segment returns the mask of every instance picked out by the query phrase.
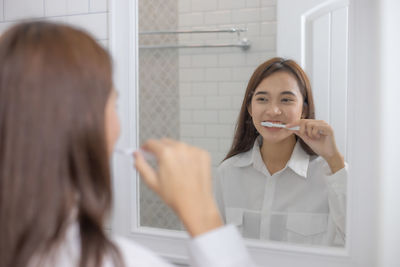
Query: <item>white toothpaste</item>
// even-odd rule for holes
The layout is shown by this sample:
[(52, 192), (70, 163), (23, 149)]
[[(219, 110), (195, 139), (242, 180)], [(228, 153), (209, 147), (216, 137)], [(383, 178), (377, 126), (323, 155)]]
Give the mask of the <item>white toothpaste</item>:
[(265, 122), (261, 122), (261, 124), (262, 126), (278, 128), (283, 128), (290, 130), (298, 131), (301, 128), (298, 126), (288, 128), (286, 128), (286, 125), (284, 124), (274, 123), (266, 121)]

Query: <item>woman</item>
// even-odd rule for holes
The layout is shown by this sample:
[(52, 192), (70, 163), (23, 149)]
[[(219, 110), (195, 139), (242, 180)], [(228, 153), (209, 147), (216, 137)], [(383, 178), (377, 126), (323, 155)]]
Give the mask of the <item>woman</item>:
[(273, 58), (262, 64), (255, 70), (248, 84), (239, 116), (232, 146), (226, 157), (218, 169), (218, 177), (216, 185), (217, 200), (226, 223), (237, 224), (245, 237), (307, 244), (330, 245), (342, 245), (345, 238), (345, 225), (346, 185), (347, 173), (343, 158), (336, 146), (333, 130), (326, 122), (315, 119), (313, 98), (309, 81), (303, 70), (293, 61), (280, 58)]
[[(73, 266), (171, 266), (163, 260), (137, 244), (118, 238), (113, 240), (104, 233), (103, 224), (109, 213), (112, 197), (109, 160), (119, 133), (119, 124), (116, 111), (116, 94), (112, 87), (111, 63), (108, 54), (86, 33), (67, 26), (41, 22), (18, 24), (3, 34), (0, 39), (0, 267)], [(156, 173), (137, 153), (136, 167), (149, 184), (180, 216), (192, 237), (190, 248), (194, 264), (200, 266), (220, 265), (239, 266), (252, 264), (239, 237), (233, 227), (222, 227), (222, 222), (211, 194), (209, 157), (206, 152), (169, 140), (152, 140), (143, 147), (157, 156), (159, 169)], [(213, 251), (208, 246), (209, 242), (217, 243), (219, 250)], [(227, 247), (226, 240), (232, 245)], [(232, 254), (241, 256), (232, 258)]]

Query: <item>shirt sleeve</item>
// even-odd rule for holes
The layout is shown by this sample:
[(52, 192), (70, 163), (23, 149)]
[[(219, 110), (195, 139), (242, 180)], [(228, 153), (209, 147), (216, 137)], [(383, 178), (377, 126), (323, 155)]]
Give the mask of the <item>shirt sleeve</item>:
[(198, 236), (190, 241), (189, 246), (189, 252), (191, 256), (192, 265), (196, 267), (244, 267), (242, 266), (253, 267), (257, 266), (253, 262), (244, 244), (244, 242), (237, 229), (232, 225), (227, 225)]
[[(169, 263), (159, 256), (152, 251), (133, 241), (122, 237), (118, 237), (114, 236), (113, 239), (114, 243), (118, 248), (120, 252), (124, 262), (124, 266), (129, 267), (175, 267)], [(110, 262), (110, 259), (106, 260), (104, 267), (112, 267), (115, 265)]]
[(345, 167), (333, 174), (332, 175), (328, 165), (325, 166), (325, 180), (327, 184), (328, 188), (328, 198), (330, 213), (338, 229), (337, 230), (344, 240), (345, 239), (346, 227), (346, 212), (347, 190), (348, 166), (345, 162)]

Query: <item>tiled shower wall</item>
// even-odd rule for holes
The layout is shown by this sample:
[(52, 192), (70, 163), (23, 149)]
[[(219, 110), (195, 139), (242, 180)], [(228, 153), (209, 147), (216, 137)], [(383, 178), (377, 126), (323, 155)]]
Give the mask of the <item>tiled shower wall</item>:
[[(179, 90), (178, 85), (179, 81), (178, 52), (176, 49), (139, 49), (139, 140), (140, 144), (150, 138), (158, 138), (166, 136), (170, 138), (179, 139)], [(154, 31), (160, 31), (168, 29), (176, 29), (178, 22), (178, 2), (175, 0), (139, 0), (139, 32)], [(163, 203), (160, 198), (149, 189), (144, 183), (140, 183), (140, 225), (161, 228), (176, 229), (182, 229), (181, 223), (172, 210)], [(148, 45), (177, 44), (177, 35), (139, 35), (139, 43), (140, 47)]]
[[(246, 37), (251, 43), (251, 48), (246, 51), (236, 48), (219, 48), (179, 49), (180, 127), (180, 133), (181, 139), (190, 143), (204, 148), (211, 152), (214, 168), (218, 165), (226, 154), (231, 144), (236, 121), (249, 78), (257, 66), (276, 54), (276, 0), (193, 0), (187, 1), (181, 0), (179, 4), (179, 28), (187, 30), (206, 29), (227, 29), (235, 27), (248, 29), (247, 33), (241, 34), (241, 38)], [(210, 34), (180, 34), (179, 43), (205, 44), (236, 43), (238, 39), (235, 33), (214, 33)]]

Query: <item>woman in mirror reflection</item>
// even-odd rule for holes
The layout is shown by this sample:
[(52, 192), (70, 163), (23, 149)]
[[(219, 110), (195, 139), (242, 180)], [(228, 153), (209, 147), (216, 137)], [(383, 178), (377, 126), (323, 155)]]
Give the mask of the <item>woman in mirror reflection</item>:
[[(237, 225), (244, 237), (313, 245), (343, 246), (345, 240), (347, 167), (335, 143), (334, 132), (331, 126), (324, 121), (315, 119), (314, 104), (310, 83), (304, 71), (294, 61), (281, 58), (272, 58), (259, 66), (254, 72), (248, 84), (240, 111), (232, 145), (226, 157), (219, 167), (215, 186), (217, 201), (225, 222)], [(285, 128), (267, 127), (268, 123), (278, 124)]]
[[(94, 39), (84, 32), (64, 25), (41, 22), (27, 22), (14, 26), (0, 37), (0, 267), (50, 267), (151, 266), (172, 266), (160, 257), (133, 241), (107, 235), (104, 229), (104, 222), (109, 213), (112, 199), (111, 179), (109, 161), (120, 130), (115, 104), (117, 96), (112, 83), (111, 61), (108, 54)], [(194, 266), (253, 266), (240, 235), (234, 226), (224, 226), (213, 197), (211, 186), (210, 158), (207, 152), (170, 140), (151, 140), (143, 147), (153, 153), (158, 159), (158, 172), (151, 168), (140, 154), (136, 155), (136, 167), (148, 183), (174, 210), (182, 220), (192, 238), (189, 242), (189, 249)]]

